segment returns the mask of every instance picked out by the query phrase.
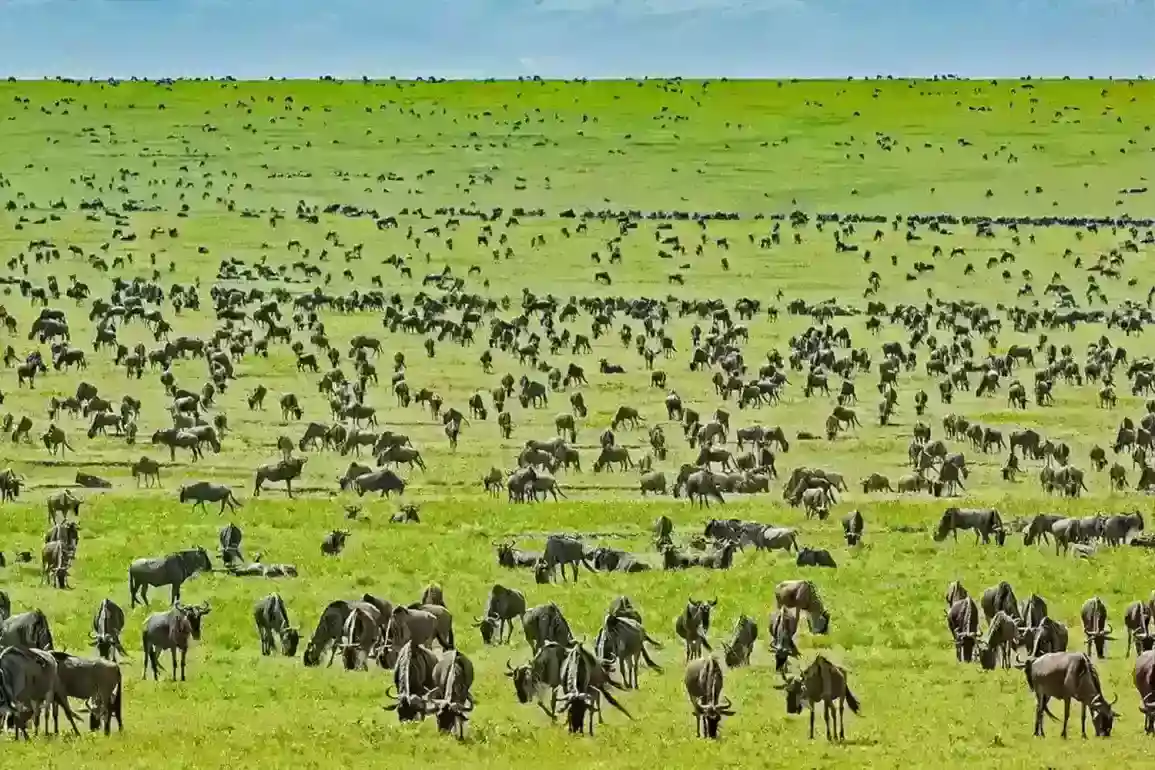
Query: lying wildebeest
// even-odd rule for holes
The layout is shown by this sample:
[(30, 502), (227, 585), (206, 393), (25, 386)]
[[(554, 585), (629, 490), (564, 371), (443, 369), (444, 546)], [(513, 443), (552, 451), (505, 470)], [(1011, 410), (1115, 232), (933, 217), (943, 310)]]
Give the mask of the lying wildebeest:
[(953, 603), (947, 613), (948, 628), (952, 635), (956, 650), (956, 659), (960, 662), (971, 662), (977, 641), (979, 627), (978, 608), (972, 598), (967, 597)]
[(684, 684), (694, 712), (698, 737), (717, 738), (722, 716), (730, 716), (734, 713), (730, 700), (722, 695), (724, 676), (722, 667), (714, 656), (691, 661), (687, 665), (684, 677)]
[(279, 638), (283, 656), (294, 657), (299, 643), (299, 630), (291, 626), (286, 608), (282, 599), (276, 592), (258, 601), (254, 606), (253, 615), (261, 645), (261, 655), (270, 655), (275, 647), (275, 639)]
[(497, 555), (497, 561), (500, 566), (507, 568), (533, 568), (542, 560), (542, 554), (538, 552), (523, 551), (515, 547), (512, 542), (495, 544)]
[(396, 711), (399, 721), (412, 721), (425, 718), (427, 711), (426, 695), (434, 688), (433, 673), (438, 661), (432, 652), (410, 640), (400, 648), (393, 670), (396, 695), (391, 694), (387, 687), (385, 695), (396, 702), (382, 707), (387, 711)]
[(185, 681), (185, 664), (190, 639), (197, 641), (201, 639), (202, 618), (211, 612), (211, 608), (207, 602), (194, 606), (184, 606), (174, 600), (173, 608), (165, 612), (152, 614), (146, 621), (142, 634), (142, 645), (144, 656), (144, 674), (142, 678), (146, 678), (150, 665), (154, 676), (154, 681), (158, 679), (158, 659), (161, 651), (169, 649), (171, 653), (174, 682), (177, 676), (177, 653), (180, 653), (179, 667), (181, 681)]
[(129, 584), (132, 608), (137, 605), (139, 592), (139, 603), (148, 604), (147, 592), (149, 587), (171, 586), (171, 601), (175, 604), (180, 600), (180, 589), (183, 582), (201, 572), (212, 572), (212, 564), (205, 549), (198, 547), (191, 549), (172, 553), (162, 557), (136, 559), (131, 563), (129, 571)]
[(864, 521), (861, 512), (855, 509), (843, 517), (841, 521), (847, 545), (853, 546), (861, 542), (862, 537), (864, 533)]
[(822, 549), (801, 548), (797, 553), (796, 562), (796, 566), (810, 566), (836, 568), (837, 565), (829, 551)]
[(465, 655), (454, 649), (445, 653), (435, 665), (432, 676), (434, 686), (428, 696), (429, 702), (427, 708), (435, 717), (440, 732), (456, 732), (458, 739), (464, 740), (464, 725), (474, 705), (471, 689), (474, 677), (473, 664)]
[[(814, 739), (815, 705), (821, 701), (824, 708), (824, 718), (828, 740), (844, 740), (844, 708), (848, 705), (854, 714), (859, 714), (860, 704), (849, 688), (845, 670), (829, 661), (820, 654), (797, 678), (782, 674), (783, 684), (774, 687), (785, 691), (787, 710), (789, 714), (800, 714), (805, 706), (810, 708), (810, 725), (809, 738)], [(834, 701), (838, 701), (838, 711), (833, 711)], [(833, 734), (831, 728), (832, 717), (835, 724)]]
[(818, 591), (814, 583), (808, 580), (792, 580), (779, 583), (775, 588), (776, 607), (780, 608), (793, 609), (796, 615), (804, 610), (807, 614), (808, 622), (812, 633), (821, 635), (829, 632), (830, 616), (819, 596)]
[(122, 699), (123, 687), (120, 667), (116, 663), (102, 658), (96, 659), (80, 658), (64, 652), (53, 652), (57, 665), (57, 673), (64, 691), (68, 697), (84, 700), (89, 704), (90, 730), (96, 730), (103, 724), (104, 735), (110, 734), (111, 721), (115, 718), (119, 731), (123, 731), (122, 712)]
[(199, 506), (203, 509), (207, 508), (205, 503), (220, 503), (220, 509), (219, 514), (223, 514), (226, 504), (232, 511), (241, 506), (228, 485), (202, 481), (187, 485), (182, 485), (179, 490), (179, 503), (194, 502), (193, 509)]
[(93, 621), (93, 629), (91, 637), (100, 657), (115, 661), (117, 651), (123, 656), (128, 657), (119, 639), (125, 625), (125, 616), (123, 610), (113, 600), (105, 598), (99, 605)]
[(475, 620), (474, 626), (478, 627), (484, 644), (493, 644), (496, 633), (496, 643), (503, 644), (510, 640), (513, 630), (513, 619), (522, 619), (524, 628), (524, 617), (526, 613), (526, 601), (523, 593), (513, 589), (509, 589), (499, 584), (494, 584), (489, 594), (483, 615)]
[(1097, 737), (1110, 737), (1116, 715), (1112, 708), (1117, 698), (1108, 703), (1104, 696), (1099, 676), (1088, 655), (1080, 652), (1055, 652), (1028, 659), (1023, 666), (1028, 686), (1036, 697), (1034, 736), (1043, 737), (1043, 713), (1052, 716), (1046, 705), (1050, 698), (1062, 699), (1064, 706), (1062, 737), (1066, 738), (1072, 698), (1081, 703), (1082, 736), (1086, 739), (1086, 717), (1088, 708), (1091, 712), (1093, 728)]
[(1003, 545), (1005, 541), (1005, 532), (999, 512), (995, 509), (961, 509), (951, 506), (944, 511), (934, 536), (935, 540), (940, 542), (953, 533), (956, 543), (958, 530), (973, 529), (976, 534), (976, 543), (981, 539), (984, 544), (989, 544), (991, 536), (994, 536), (998, 545)]
[[(22, 734), (28, 740), (27, 723), (29, 716), (36, 723), (42, 710), (50, 705), (53, 714), (57, 714), (56, 708), (62, 708), (75, 733), (79, 734), (73, 713), (67, 699), (67, 694), (59, 675), (58, 664), (52, 651), (18, 646), (7, 646), (0, 650), (0, 714), (13, 724), (18, 734)], [(59, 732), (58, 719), (55, 723), (55, 732)], [(44, 721), (47, 725), (47, 711)]]

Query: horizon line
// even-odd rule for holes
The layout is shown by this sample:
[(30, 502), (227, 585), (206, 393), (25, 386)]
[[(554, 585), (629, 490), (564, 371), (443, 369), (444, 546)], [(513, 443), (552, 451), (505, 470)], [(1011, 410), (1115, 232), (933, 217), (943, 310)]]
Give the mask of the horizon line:
[(535, 75), (468, 77), (369, 75), (339, 76), (335, 75), (242, 77), (227, 75), (138, 75), (124, 76), (110, 75), (92, 76), (54, 75), (0, 75), (0, 82), (17, 83), (116, 83), (203, 82), (260, 83), (278, 82), (359, 84), (393, 83), (458, 84), (535, 83), (576, 83), (587, 82), (610, 83), (661, 81), (712, 82), (840, 83), (851, 82), (968, 82), (991, 81), (1046, 82), (1155, 82), (1155, 74), (1067, 75), (995, 75), (961, 75), (941, 74), (906, 74), (829, 76), (763, 75), (740, 76), (722, 75), (644, 75), (548, 77)]

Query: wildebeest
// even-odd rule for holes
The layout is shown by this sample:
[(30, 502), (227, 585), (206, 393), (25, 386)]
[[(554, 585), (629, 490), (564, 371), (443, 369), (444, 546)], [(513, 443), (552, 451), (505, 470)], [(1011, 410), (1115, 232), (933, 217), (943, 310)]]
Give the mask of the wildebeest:
[(1110, 625), (1107, 621), (1107, 610), (1105, 605), (1097, 595), (1086, 601), (1081, 609), (1081, 618), (1086, 639), (1087, 655), (1092, 654), (1092, 648), (1099, 659), (1105, 657), (1105, 642), (1112, 639)]
[(1138, 655), (1135, 662), (1133, 678), (1134, 684), (1140, 697), (1140, 709), (1144, 716), (1144, 732), (1149, 735), (1155, 733), (1155, 650), (1147, 650)]
[(474, 705), (471, 689), (474, 677), (473, 663), (468, 658), (457, 650), (453, 649), (442, 655), (434, 667), (432, 675), (433, 687), (428, 696), (429, 700), (427, 708), (435, 717), (439, 730), (443, 732), (456, 732), (458, 739), (464, 739), (464, 725)]
[(725, 663), (732, 668), (748, 665), (758, 636), (758, 627), (754, 621), (743, 614), (736, 620), (732, 638), (730, 642), (722, 642)]
[[(551, 642), (546, 643), (536, 650), (529, 664), (513, 667), (507, 659), (505, 675), (511, 679), (519, 702), (523, 704), (527, 703), (532, 699), (536, 699), (538, 705), (552, 720), (555, 716), (558, 692), (561, 682), (561, 668), (568, 646)], [(549, 695), (549, 707), (542, 703), (541, 698), (547, 691)]]
[(219, 514), (223, 514), (226, 504), (232, 511), (241, 506), (229, 486), (206, 481), (202, 481), (187, 485), (182, 485), (179, 490), (179, 499), (180, 503), (193, 502), (193, 510), (199, 505), (202, 509), (206, 509), (206, 503), (220, 503), (220, 509)]
[(675, 628), (676, 634), (685, 641), (685, 655), (687, 661), (701, 657), (701, 651), (703, 647), (708, 651), (712, 649), (706, 637), (709, 628), (711, 611), (717, 605), (717, 599), (706, 601), (697, 601), (691, 597), (682, 613), (676, 621)]
[(808, 580), (792, 580), (779, 583), (775, 588), (776, 607), (780, 608), (793, 609), (796, 615), (802, 611), (806, 612), (811, 632), (815, 634), (824, 634), (829, 631), (830, 617), (819, 596), (817, 588), (814, 583)]
[(978, 608), (972, 598), (966, 597), (953, 603), (947, 613), (947, 624), (953, 638), (956, 650), (956, 657), (959, 662), (971, 662), (978, 638), (979, 623)]
[(366, 603), (355, 603), (351, 607), (343, 625), (340, 644), (342, 661), (346, 670), (367, 670), (369, 657), (380, 647), (385, 620), (376, 606)]
[(860, 542), (864, 531), (864, 521), (861, 512), (855, 509), (843, 517), (841, 521), (842, 526), (847, 545), (854, 546)]
[(400, 647), (393, 669), (395, 694), (386, 689), (386, 697), (393, 699), (394, 703), (382, 707), (387, 711), (396, 711), (399, 721), (411, 721), (425, 718), (427, 711), (427, 695), (434, 687), (433, 673), (437, 663), (437, 657), (429, 650), (410, 640)]
[(1124, 614), (1124, 622), (1128, 636), (1127, 640), (1128, 650), (1130, 650), (1133, 642), (1136, 656), (1155, 647), (1155, 640), (1150, 633), (1151, 615), (1150, 607), (1147, 602), (1135, 601), (1128, 605)]
[(324, 537), (320, 546), (322, 554), (328, 556), (336, 556), (342, 552), (346, 541), (351, 533), (347, 530), (333, 530)]
[(612, 613), (607, 615), (595, 642), (595, 652), (600, 659), (607, 661), (617, 660), (624, 687), (638, 688), (638, 677), (639, 659), (643, 659), (648, 667), (660, 673), (662, 668), (652, 660), (645, 646), (647, 642), (660, 647), (659, 643), (650, 637), (640, 621)]
[(291, 484), (293, 480), (299, 478), (303, 470), (304, 465), (308, 458), (304, 457), (283, 459), (275, 463), (262, 464), (256, 469), (254, 484), (254, 497), (259, 496), (264, 482), (279, 482), (283, 481), (286, 485), (287, 497), (292, 498)]
[[(27, 722), (30, 716), (36, 723), (43, 708), (50, 705), (54, 714), (58, 707), (63, 709), (75, 733), (79, 733), (59, 672), (56, 659), (51, 651), (20, 646), (6, 646), (0, 650), (0, 714), (11, 720), (18, 732), (28, 739)], [(57, 721), (56, 732), (60, 732)]]
[(528, 610), (522, 619), (524, 632), (527, 642), (535, 652), (550, 641), (567, 648), (573, 640), (572, 630), (560, 609), (555, 603), (551, 602), (547, 604), (537, 606)]
[(114, 602), (106, 597), (99, 605), (93, 620), (93, 629), (91, 637), (100, 657), (115, 661), (117, 651), (123, 656), (128, 656), (119, 640), (125, 624), (125, 616), (123, 610)]
[(790, 657), (798, 657), (799, 653), (794, 638), (797, 631), (798, 620), (797, 615), (785, 609), (779, 608), (772, 612), (769, 619), (769, 646), (775, 657), (775, 670), (784, 671)]
[(585, 558), (583, 543), (575, 537), (553, 534), (548, 536), (542, 556), (542, 560), (551, 577), (555, 576), (557, 567), (561, 566), (561, 574), (564, 583), (566, 572), (566, 565), (571, 566), (573, 573), (573, 579), (576, 583), (579, 563), (591, 571), (596, 571)]
[(318, 666), (326, 650), (330, 651), (329, 664), (331, 665), (337, 650), (335, 643), (340, 640), (346, 619), (354, 607), (362, 603), (375, 607), (382, 617), (391, 615), (393, 608), (391, 604), (367, 593), (359, 600), (350, 601), (342, 600), (335, 600), (329, 603), (322, 612), (314, 632), (304, 651), (302, 661), (306, 667)]
[(569, 650), (561, 667), (561, 694), (557, 701), (566, 715), (570, 733), (580, 733), (584, 731), (587, 714), (589, 718), (589, 734), (593, 735), (594, 711), (600, 716), (599, 702), (604, 699), (631, 719), (629, 712), (616, 701), (606, 688), (614, 683), (605, 674), (601, 664), (581, 643), (575, 643)]
[(50, 526), (55, 523), (57, 513), (66, 518), (70, 514), (74, 517), (78, 516), (82, 501), (74, 496), (71, 491), (66, 489), (61, 492), (52, 494), (46, 499), (47, 513)]
[(804, 547), (798, 551), (796, 559), (796, 566), (810, 566), (836, 568), (837, 565), (829, 551), (822, 549), (813, 549)]
[(1005, 539), (1005, 533), (999, 512), (995, 509), (960, 509), (956, 507), (950, 507), (944, 511), (934, 536), (935, 540), (940, 542), (953, 532), (956, 543), (958, 530), (972, 529), (976, 533), (976, 543), (980, 540), (985, 544), (989, 544), (992, 534), (998, 544), (1002, 545)]
[(722, 667), (714, 656), (690, 661), (687, 665), (684, 677), (684, 684), (695, 716), (697, 736), (716, 739), (722, 716), (730, 716), (734, 713), (730, 700), (722, 695), (724, 676)]
[(526, 613), (526, 602), (523, 592), (507, 588), (499, 584), (494, 584), (491, 589), (482, 616), (475, 619), (474, 624), (478, 627), (484, 644), (493, 644), (496, 633), (496, 643), (503, 644), (510, 640), (513, 630), (513, 619), (523, 619)]
[(1001, 581), (995, 586), (985, 589), (981, 597), (980, 602), (985, 618), (989, 623), (997, 611), (1002, 610), (1016, 620), (1021, 619), (1021, 613), (1013, 589), (1010, 584), (1005, 581)]
[(212, 565), (205, 548), (197, 547), (192, 549), (171, 553), (163, 557), (144, 558), (133, 560), (129, 570), (129, 585), (132, 608), (139, 604), (137, 595), (139, 590), (139, 603), (148, 604), (147, 592), (149, 587), (171, 586), (171, 600), (174, 604), (180, 600), (180, 589), (183, 582), (201, 572), (212, 572)]
[(404, 643), (411, 639), (422, 645), (427, 645), (436, 640), (445, 651), (455, 647), (452, 616), (446, 608), (434, 604), (416, 607), (394, 606), (391, 615), (385, 620), (384, 639), (382, 658), (387, 666), (391, 664), (397, 652)]
[(279, 594), (273, 593), (263, 598), (256, 603), (253, 610), (253, 617), (261, 644), (261, 655), (270, 655), (275, 647), (275, 638), (280, 640), (282, 654), (287, 657), (295, 656), (300, 636), (298, 629), (291, 626), (285, 605)]
[[(811, 664), (795, 678), (782, 674), (783, 684), (775, 685), (775, 689), (785, 690), (787, 713), (799, 715), (806, 706), (810, 709), (810, 723), (809, 738), (814, 739), (815, 705), (821, 701), (824, 708), (827, 740), (844, 740), (844, 708), (848, 705), (853, 713), (859, 714), (860, 704), (849, 688), (845, 670), (828, 661), (823, 655), (817, 655)], [(837, 713), (833, 709), (834, 701), (838, 701)], [(835, 724), (833, 734), (831, 728), (832, 718)]]
[[(35, 609), (30, 611), (10, 616), (0, 622), (0, 647), (13, 646), (50, 650), (54, 649), (54, 642), (47, 618), (41, 610)], [(2, 598), (7, 599), (6, 595)]]
[(404, 494), (405, 483), (396, 473), (389, 469), (385, 468), (363, 474), (352, 479), (352, 486), (359, 496), (363, 496), (367, 492), (379, 492), (381, 496), (388, 496), (395, 491), (399, 495)]
[(981, 641), (979, 651), (979, 658), (982, 668), (993, 671), (1000, 659), (1004, 669), (1010, 669), (1013, 650), (1019, 634), (1019, 630), (1013, 618), (1000, 610), (992, 618), (985, 638)]
[(184, 606), (174, 600), (174, 606), (166, 612), (152, 614), (147, 618), (142, 634), (142, 646), (144, 657), (144, 670), (142, 678), (146, 678), (151, 665), (154, 680), (158, 679), (158, 660), (160, 652), (167, 649), (171, 652), (173, 680), (177, 679), (178, 650), (180, 654), (179, 665), (181, 682), (186, 680), (185, 665), (190, 640), (200, 641), (203, 617), (211, 612), (211, 608), (207, 602), (194, 606)]
[(1043, 737), (1043, 714), (1051, 715), (1046, 703), (1052, 698), (1063, 700), (1064, 706), (1062, 737), (1066, 739), (1072, 699), (1079, 701), (1081, 706), (1082, 736), (1086, 738), (1086, 711), (1091, 710), (1093, 727), (1097, 737), (1110, 737), (1116, 715), (1112, 708), (1117, 698), (1108, 703), (1104, 696), (1099, 676), (1089, 656), (1081, 652), (1055, 652), (1044, 654), (1036, 658), (1029, 658), (1023, 666), (1028, 686), (1036, 697), (1034, 736)]
[(81, 658), (64, 652), (53, 652), (57, 665), (57, 673), (63, 689), (68, 697), (84, 700), (89, 704), (90, 729), (95, 730), (103, 724), (104, 735), (109, 735), (112, 719), (116, 720), (119, 731), (123, 731), (122, 710), (123, 687), (121, 669), (116, 663), (102, 658), (96, 659)]

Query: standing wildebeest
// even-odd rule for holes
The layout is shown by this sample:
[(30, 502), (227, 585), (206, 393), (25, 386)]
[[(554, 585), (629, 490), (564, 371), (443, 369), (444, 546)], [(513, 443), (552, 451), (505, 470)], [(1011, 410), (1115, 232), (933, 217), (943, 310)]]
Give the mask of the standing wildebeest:
[(352, 479), (352, 486), (359, 496), (363, 496), (367, 492), (379, 492), (381, 496), (388, 496), (395, 491), (399, 495), (404, 494), (405, 483), (396, 473), (389, 469), (378, 469), (380, 470), (362, 474)]
[(1144, 520), (1142, 515), (1138, 510), (1127, 514), (1117, 514), (1108, 516), (1103, 529), (1103, 538), (1108, 545), (1121, 545), (1127, 542), (1132, 534), (1144, 531)]
[(369, 657), (379, 646), (385, 621), (375, 606), (363, 603), (352, 605), (343, 625), (340, 645), (343, 665), (346, 670), (367, 670)]
[(599, 632), (595, 642), (595, 652), (600, 659), (607, 661), (617, 660), (624, 687), (638, 688), (638, 677), (639, 659), (643, 659), (648, 666), (661, 674), (662, 668), (652, 660), (644, 644), (649, 643), (660, 647), (659, 643), (648, 635), (641, 622), (632, 618), (610, 613), (605, 618), (603, 627)]
[(536, 652), (549, 641), (567, 648), (574, 639), (570, 627), (561, 610), (555, 603), (552, 602), (529, 609), (523, 617), (523, 628), (527, 643)]
[(30, 611), (11, 616), (0, 622), (0, 648), (10, 646), (25, 647), (46, 650), (53, 650), (54, 642), (46, 616), (38, 608)]
[(798, 657), (799, 653), (794, 638), (797, 631), (798, 620), (797, 615), (783, 609), (777, 609), (771, 613), (769, 620), (769, 646), (775, 657), (775, 670), (784, 671), (790, 657)]
[(411, 639), (422, 645), (428, 645), (435, 639), (445, 651), (455, 647), (452, 616), (446, 608), (435, 605), (424, 605), (417, 607), (394, 606), (388, 619), (383, 618), (384, 630), (384, 641), (381, 657), (387, 667), (392, 664), (398, 651), (405, 642)]
[(144, 655), (144, 669), (142, 678), (146, 679), (150, 665), (154, 676), (154, 681), (158, 679), (158, 660), (160, 652), (167, 649), (171, 652), (174, 682), (177, 676), (177, 654), (179, 650), (180, 681), (185, 681), (185, 663), (190, 639), (199, 641), (201, 637), (201, 619), (212, 611), (207, 602), (194, 606), (184, 606), (174, 600), (173, 608), (165, 612), (152, 614), (146, 621), (142, 634), (142, 647)]
[(434, 667), (432, 677), (434, 685), (429, 695), (430, 702), (427, 708), (435, 717), (440, 732), (456, 732), (458, 739), (464, 740), (464, 725), (474, 705), (471, 689), (474, 677), (473, 663), (466, 656), (456, 650), (450, 650), (440, 658)]
[(410, 641), (401, 647), (393, 671), (396, 695), (392, 694), (388, 687), (384, 695), (396, 702), (382, 707), (387, 711), (396, 711), (400, 722), (411, 721), (425, 718), (427, 711), (426, 695), (434, 688), (433, 673), (437, 663), (437, 658), (430, 650)]
[(1019, 608), (1017, 599), (1010, 584), (1003, 580), (995, 586), (985, 589), (981, 597), (980, 602), (985, 618), (989, 623), (998, 610), (1002, 610), (1018, 621), (1022, 617)]
[(483, 615), (475, 620), (474, 625), (478, 627), (484, 644), (493, 644), (495, 633), (498, 644), (508, 643), (512, 635), (514, 618), (522, 619), (524, 629), (524, 617), (526, 613), (526, 602), (523, 592), (511, 589), (495, 583), (491, 589)]
[(140, 597), (139, 603), (148, 604), (147, 591), (149, 587), (171, 586), (171, 600), (174, 604), (180, 600), (180, 588), (183, 582), (201, 572), (212, 572), (212, 566), (207, 552), (200, 547), (172, 553), (162, 557), (143, 558), (134, 560), (130, 565), (129, 582), (131, 606), (135, 607), (138, 603), (137, 593)]
[[(10, 719), (18, 733), (22, 733), (27, 741), (27, 720), (30, 715), (36, 724), (42, 709), (50, 705), (55, 715), (57, 707), (63, 708), (74, 732), (79, 734), (73, 713), (67, 699), (67, 694), (59, 677), (58, 665), (52, 652), (41, 649), (9, 646), (0, 650), (0, 715)], [(58, 720), (54, 725), (59, 733)], [(45, 723), (47, 726), (47, 712), (45, 712)]]
[(675, 628), (676, 634), (685, 641), (685, 652), (687, 661), (701, 657), (701, 651), (703, 647), (708, 651), (712, 651), (706, 637), (709, 628), (711, 611), (717, 605), (717, 599), (706, 601), (696, 601), (691, 596), (683, 612), (676, 621)]
[(351, 533), (347, 530), (333, 530), (324, 537), (320, 547), (323, 555), (332, 556), (339, 555), (343, 550), (346, 540)]
[(596, 571), (584, 557), (584, 547), (581, 541), (572, 536), (552, 534), (548, 536), (542, 556), (542, 560), (552, 579), (556, 574), (556, 569), (560, 565), (563, 582), (565, 581), (567, 564), (572, 568), (574, 582), (576, 582), (579, 562), (591, 571)]
[(743, 614), (738, 619), (735, 624), (732, 640), (728, 643), (723, 641), (724, 658), (727, 665), (732, 668), (744, 665), (749, 665), (751, 655), (758, 636), (758, 627), (754, 621)]
[[(773, 686), (786, 692), (787, 711), (791, 714), (801, 714), (804, 707), (810, 708), (810, 725), (809, 738), (814, 739), (815, 705), (822, 701), (828, 740), (844, 740), (844, 709), (847, 704), (855, 715), (859, 713), (860, 704), (849, 688), (845, 669), (830, 663), (823, 655), (819, 655), (798, 677), (788, 677), (782, 673), (783, 684)], [(831, 729), (832, 716), (836, 724), (833, 735)], [(834, 713), (833, 704), (838, 700), (838, 710)]]
[(956, 650), (956, 659), (960, 662), (971, 662), (977, 641), (979, 628), (978, 607), (972, 598), (967, 597), (953, 603), (947, 613), (948, 628), (952, 635)]
[(864, 521), (861, 512), (855, 509), (843, 517), (841, 521), (847, 545), (853, 546), (861, 542), (864, 531)]
[(1000, 658), (1004, 669), (1011, 668), (1012, 653), (1020, 631), (1013, 618), (1000, 610), (991, 620), (985, 639), (981, 643), (979, 649), (979, 662), (985, 670), (994, 670)]
[(261, 644), (261, 655), (270, 655), (275, 647), (275, 637), (280, 639), (282, 655), (293, 658), (299, 644), (299, 630), (291, 626), (286, 608), (282, 599), (276, 592), (258, 601), (254, 607), (253, 616)]
[(325, 651), (330, 649), (329, 665), (331, 665), (336, 653), (336, 643), (341, 638), (345, 622), (355, 605), (364, 604), (374, 607), (382, 617), (392, 614), (392, 605), (366, 593), (361, 599), (352, 601), (336, 600), (329, 603), (322, 612), (312, 636), (304, 651), (302, 661), (306, 667), (318, 666)]
[(1107, 610), (1104, 603), (1097, 595), (1086, 601), (1081, 609), (1081, 618), (1086, 639), (1087, 655), (1091, 654), (1093, 648), (1097, 658), (1105, 658), (1105, 642), (1112, 639), (1110, 625), (1107, 621)]
[(953, 532), (956, 543), (958, 530), (973, 529), (976, 534), (976, 544), (981, 537), (983, 544), (989, 544), (991, 535), (995, 536), (996, 542), (1001, 546), (1005, 540), (1005, 533), (999, 512), (995, 509), (960, 509), (953, 506), (944, 511), (934, 536), (934, 540), (940, 542)]
[(71, 490), (64, 490), (64, 491), (50, 495), (46, 501), (49, 526), (55, 523), (57, 513), (61, 514), (62, 519), (66, 519), (69, 514), (76, 518), (79, 514), (79, 511), (82, 501), (72, 495)]
[(1133, 640), (1136, 656), (1155, 647), (1155, 638), (1150, 634), (1151, 612), (1148, 603), (1140, 601), (1130, 603), (1125, 610), (1124, 621), (1128, 636), (1127, 644), (1130, 651)]
[(808, 580), (791, 580), (779, 583), (775, 588), (776, 606), (780, 609), (793, 609), (796, 617), (802, 611), (807, 612), (808, 623), (812, 633), (821, 635), (829, 632), (830, 616), (819, 597), (818, 591), (814, 583)]
[(566, 715), (570, 733), (583, 733), (587, 714), (589, 714), (589, 734), (593, 735), (593, 712), (597, 712), (599, 721), (601, 717), (600, 698), (604, 699), (631, 719), (630, 714), (607, 691), (607, 686), (617, 686), (605, 673), (601, 663), (580, 643), (576, 643), (569, 650), (561, 666), (560, 687), (562, 694), (558, 701)]
[(292, 498), (291, 482), (300, 477), (308, 457), (296, 457), (261, 465), (255, 470), (254, 497), (259, 496), (264, 481), (275, 482), (285, 482), (288, 497)]
[(1155, 650), (1148, 650), (1138, 655), (1134, 669), (1134, 683), (1141, 700), (1140, 709), (1144, 716), (1144, 733), (1150, 735), (1155, 733)]
[(945, 594), (945, 598), (948, 609), (952, 605), (957, 601), (967, 598), (969, 595), (967, 591), (960, 581), (955, 580), (949, 584)]
[(114, 602), (106, 597), (100, 604), (94, 617), (91, 637), (100, 657), (115, 661), (117, 651), (123, 656), (128, 657), (119, 639), (125, 624), (125, 616), (123, 610)]
[(179, 503), (194, 502), (193, 510), (199, 505), (202, 509), (206, 509), (206, 503), (220, 503), (220, 509), (219, 514), (223, 514), (226, 504), (232, 511), (241, 506), (228, 485), (202, 481), (187, 485), (182, 485), (179, 490)]
[(1032, 519), (1028, 527), (1024, 532), (1024, 545), (1030, 545), (1034, 543), (1043, 541), (1050, 542), (1053, 525), (1057, 522), (1063, 520), (1065, 517), (1059, 514), (1036, 514)]
[(1088, 708), (1092, 714), (1092, 723), (1097, 737), (1110, 737), (1116, 715), (1112, 707), (1118, 698), (1108, 703), (1104, 696), (1099, 676), (1088, 655), (1080, 652), (1052, 652), (1026, 661), (1023, 666), (1028, 686), (1036, 696), (1034, 736), (1043, 737), (1043, 713), (1051, 715), (1046, 703), (1052, 698), (1062, 699), (1064, 706), (1062, 737), (1066, 739), (1072, 698), (1080, 702), (1082, 734), (1086, 739), (1086, 719)]
[(112, 719), (116, 719), (119, 731), (123, 731), (122, 712), (122, 679), (120, 667), (114, 662), (103, 659), (89, 659), (77, 657), (64, 652), (53, 652), (61, 685), (67, 696), (88, 702), (90, 711), (90, 730), (97, 730), (103, 722), (104, 735), (109, 735)]
[(730, 699), (722, 697), (724, 682), (723, 668), (714, 656), (688, 662), (684, 678), (684, 684), (694, 712), (698, 737), (717, 739), (721, 717), (734, 715)]

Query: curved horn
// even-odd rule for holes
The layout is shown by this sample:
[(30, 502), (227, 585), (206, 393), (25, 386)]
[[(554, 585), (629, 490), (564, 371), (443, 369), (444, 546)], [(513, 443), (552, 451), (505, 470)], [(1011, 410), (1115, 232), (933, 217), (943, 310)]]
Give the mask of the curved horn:
[(512, 667), (511, 662), (508, 658), (506, 663), (507, 669), (510, 673), (514, 673), (514, 668)]
[(1118, 693), (1116, 693), (1115, 697), (1110, 701), (1108, 705), (1112, 707), (1117, 703), (1118, 699)]
[(385, 690), (385, 697), (389, 698), (393, 700), (398, 700), (397, 696), (394, 693), (394, 688), (391, 686), (387, 686)]

